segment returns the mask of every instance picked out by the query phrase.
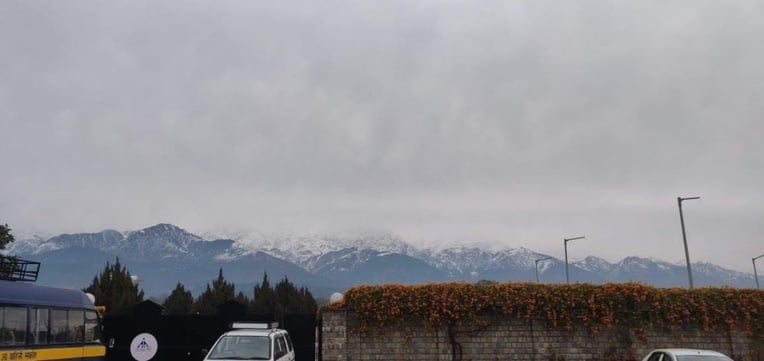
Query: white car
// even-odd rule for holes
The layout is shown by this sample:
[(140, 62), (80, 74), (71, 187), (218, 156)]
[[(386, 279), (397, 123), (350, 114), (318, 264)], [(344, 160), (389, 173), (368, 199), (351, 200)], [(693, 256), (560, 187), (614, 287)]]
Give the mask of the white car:
[(214, 361), (255, 360), (284, 361), (295, 361), (294, 347), (287, 331), (279, 328), (276, 323), (262, 323), (236, 322), (232, 324), (232, 330), (221, 335), (206, 354), (204, 360)]
[(673, 348), (666, 348), (664, 349), (657, 349), (653, 350), (644, 357), (641, 361), (733, 361), (731, 358), (724, 354), (716, 351), (699, 349)]

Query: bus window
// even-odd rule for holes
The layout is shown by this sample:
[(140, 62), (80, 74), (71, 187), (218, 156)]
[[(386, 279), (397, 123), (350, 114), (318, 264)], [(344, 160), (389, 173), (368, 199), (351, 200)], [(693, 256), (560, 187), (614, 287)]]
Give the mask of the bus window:
[[(73, 311), (55, 309), (51, 311), (51, 332), (52, 336), (51, 343), (75, 343), (76, 331), (74, 322), (70, 322), (70, 312), (75, 313), (75, 311)], [(80, 311), (81, 318), (80, 326), (84, 321), (82, 318), (82, 312)]]
[(30, 318), (30, 344), (35, 345), (43, 345), (48, 343), (49, 325), (49, 310), (46, 308), (35, 308), (31, 309)]
[(11, 345), (24, 345), (26, 337), (27, 313), (27, 308), (6, 306), (4, 307), (0, 307), (0, 345), (8, 346)]
[(84, 341), (84, 334), (85, 320), (84, 311), (80, 310), (69, 310), (68, 325), (71, 333), (73, 333), (74, 338), (74, 342), (81, 343)]
[(90, 311), (85, 311), (84, 340), (85, 343), (99, 343), (101, 338), (98, 320), (98, 313)]

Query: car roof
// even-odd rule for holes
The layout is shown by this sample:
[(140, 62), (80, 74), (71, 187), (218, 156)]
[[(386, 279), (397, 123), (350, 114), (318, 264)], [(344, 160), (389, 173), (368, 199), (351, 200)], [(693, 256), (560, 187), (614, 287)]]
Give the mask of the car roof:
[(658, 352), (662, 352), (671, 353), (675, 355), (692, 355), (725, 356), (726, 358), (726, 355), (720, 352), (715, 351), (711, 350), (701, 349), (677, 348), (664, 348), (662, 349), (658, 349), (651, 351), (651, 353)]

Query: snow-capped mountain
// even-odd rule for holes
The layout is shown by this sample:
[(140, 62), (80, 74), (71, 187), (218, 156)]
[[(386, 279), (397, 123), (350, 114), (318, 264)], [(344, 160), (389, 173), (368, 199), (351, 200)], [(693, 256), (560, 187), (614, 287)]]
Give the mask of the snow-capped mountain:
[(492, 251), (474, 247), (455, 247), (437, 250), (427, 249), (420, 253), (423, 260), (437, 268), (446, 271), (451, 278), (480, 280), (481, 275), (496, 273), (505, 273), (510, 269), (535, 270), (535, 259), (548, 257), (524, 248), (496, 250)]
[[(727, 269), (705, 262), (692, 263), (693, 272), (708, 277), (712, 276), (721, 281), (728, 281), (732, 283), (736, 282), (741, 279), (750, 279), (753, 275), (745, 273)], [(684, 264), (679, 266), (684, 269)]]
[(612, 264), (601, 258), (592, 256), (589, 256), (584, 259), (573, 263), (575, 266), (592, 273), (608, 273), (612, 271), (615, 266)]
[(124, 253), (127, 258), (134, 258), (150, 260), (205, 255), (204, 248), (199, 245), (207, 246), (205, 240), (182, 229), (169, 224), (158, 224), (151, 227), (135, 231), (120, 232), (115, 230), (106, 230), (96, 233), (64, 234), (53, 237), (46, 241), (34, 240), (24, 240), (12, 243), (9, 248), (9, 252), (34, 255), (44, 252), (65, 249), (75, 247), (94, 249), (109, 253), (119, 254)]
[(10, 253), (11, 254), (35, 254), (41, 252), (53, 250), (56, 245), (52, 243), (47, 242), (49, 238), (35, 234), (29, 234), (15, 237), (18, 240), (9, 244), (7, 249), (0, 252), (0, 254)]
[[(222, 270), (229, 281), (246, 288), (259, 282), (265, 272), (273, 279), (288, 277), (291, 281), (305, 286), (319, 295), (326, 295), (360, 283), (418, 283), (454, 280), (475, 282), (479, 280), (565, 282), (567, 272), (571, 281), (593, 283), (635, 281), (660, 286), (686, 286), (687, 276), (685, 266), (648, 258), (628, 257), (615, 264), (593, 256), (570, 264), (566, 270), (564, 261), (525, 248), (489, 249), (479, 247), (417, 248), (393, 234), (381, 232), (360, 232), (303, 236), (241, 232), (235, 234), (198, 236), (171, 224), (160, 224), (143, 229), (125, 232), (109, 230), (94, 233), (64, 234), (46, 239), (31, 237), (20, 238), (9, 245), (6, 253), (42, 262), (41, 281), (53, 284), (77, 284), (84, 288), (107, 262), (119, 259), (131, 273), (139, 275), (147, 295), (167, 295), (179, 281), (192, 290), (200, 290)], [(744, 287), (754, 287), (753, 275), (728, 270), (706, 263), (693, 264), (696, 285)]]
[(269, 234), (240, 232), (236, 235), (233, 253), (241, 255), (256, 252), (263, 252), (299, 265), (309, 271), (314, 271), (321, 257), (325, 254), (351, 248), (409, 255), (416, 254), (417, 250), (412, 246), (406, 243), (399, 237), (393, 234), (376, 232), (358, 232), (337, 233), (321, 235), (298, 236), (287, 234)]

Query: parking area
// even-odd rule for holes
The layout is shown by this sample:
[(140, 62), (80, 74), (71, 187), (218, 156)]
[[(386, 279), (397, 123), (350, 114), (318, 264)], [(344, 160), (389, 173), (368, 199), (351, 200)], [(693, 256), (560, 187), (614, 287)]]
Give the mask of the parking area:
[(142, 347), (156, 348), (152, 361), (201, 361), (204, 355), (201, 349), (209, 349), (219, 336), (230, 329), (232, 322), (242, 321), (259, 322), (278, 322), (280, 327), (288, 331), (293, 341), (297, 361), (314, 361), (316, 357), (316, 314), (287, 314), (275, 321), (272, 315), (248, 314), (242, 305), (232, 302), (221, 305), (218, 315), (162, 315), (161, 306), (151, 301), (145, 301), (136, 307), (130, 315), (106, 315), (103, 320), (103, 336), (108, 345), (106, 356), (106, 361), (133, 361), (137, 359), (131, 352), (131, 346), (138, 335), (150, 334), (156, 341), (156, 345), (149, 344)]

